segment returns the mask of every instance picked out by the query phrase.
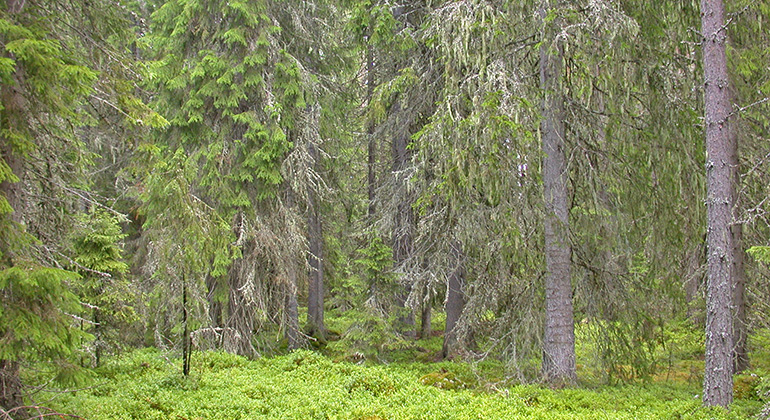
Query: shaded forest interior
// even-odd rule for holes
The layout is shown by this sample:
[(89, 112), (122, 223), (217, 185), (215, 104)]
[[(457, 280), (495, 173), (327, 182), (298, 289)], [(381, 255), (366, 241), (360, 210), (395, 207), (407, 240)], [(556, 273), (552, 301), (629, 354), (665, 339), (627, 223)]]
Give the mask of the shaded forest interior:
[(698, 382), (703, 405), (729, 407), (747, 382), (762, 405), (770, 400), (770, 202), (770, 68), (770, 2), (753, 0), (656, 3), (638, 0), (458, 0), (454, 1), (246, 0), (0, 0), (0, 415), (31, 419), (38, 387), (80, 385), (114, 357), (153, 347), (176, 362), (185, 378), (206, 358), (209, 349), (254, 359), (269, 355), (286, 362), (292, 351), (323, 365), (308, 349), (338, 361), (372, 364), (412, 361), (495, 365), (493, 376), (506, 385), (538, 383), (557, 389), (677, 377)]

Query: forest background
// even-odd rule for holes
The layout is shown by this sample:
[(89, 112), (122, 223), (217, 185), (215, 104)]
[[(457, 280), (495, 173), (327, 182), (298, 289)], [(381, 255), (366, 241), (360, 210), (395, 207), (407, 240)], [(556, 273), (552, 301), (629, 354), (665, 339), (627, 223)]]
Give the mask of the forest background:
[(38, 386), (81, 383), (109, 357), (150, 346), (179, 357), (182, 375), (189, 376), (194, 350), (220, 350), (251, 358), (309, 347), (349, 362), (391, 362), (405, 357), (497, 362), (505, 384), (541, 382), (555, 388), (650, 379), (682, 371), (701, 381), (704, 405), (730, 406), (737, 385), (746, 380), (761, 400), (768, 370), (770, 231), (767, 218), (770, 177), (768, 126), (770, 2), (742, 0), (724, 6), (720, 0), (653, 2), (630, 0), (501, 1), (483, 0), (430, 1), (4, 0), (0, 5), (0, 383), (0, 408), (24, 419)]

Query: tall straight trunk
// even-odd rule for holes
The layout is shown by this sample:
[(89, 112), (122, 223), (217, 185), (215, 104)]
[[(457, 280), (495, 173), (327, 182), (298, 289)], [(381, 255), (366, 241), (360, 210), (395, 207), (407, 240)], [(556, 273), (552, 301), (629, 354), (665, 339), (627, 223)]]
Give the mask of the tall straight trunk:
[[(315, 189), (311, 187), (308, 191), (308, 233), (309, 253), (308, 257), (309, 267), (308, 296), (308, 335), (325, 342), (326, 331), (324, 323), (324, 290), (323, 267), (323, 235), (318, 198)], [(311, 143), (307, 146), (314, 163), (314, 167), (318, 166), (319, 153), (315, 145)]]
[[(16, 247), (11, 242), (11, 237), (8, 233), (9, 228), (14, 230), (23, 228), (21, 223), (23, 219), (22, 215), (23, 209), (22, 186), (19, 180), (23, 179), (24, 166), (21, 154), (10, 138), (0, 133), (0, 157), (11, 172), (18, 180), (7, 177), (0, 182), (0, 198), (4, 198), (11, 209), (11, 214), (0, 214), (0, 222), (4, 231), (0, 236), (0, 270), (14, 266)], [(0, 358), (0, 408), (12, 413), (10, 418), (29, 419), (28, 411), (24, 407), (23, 388), (19, 370), (20, 366), (17, 360), (4, 359)], [(24, 117), (25, 100), (17, 88), (11, 84), (1, 84), (0, 89), (0, 99), (4, 108), (0, 116), (4, 119), (0, 122), (1, 126), (14, 126), (16, 119)], [(24, 1), (6, 0), (6, 6), (7, 14), (12, 15), (20, 13), (24, 5)], [(7, 290), (0, 290), (0, 293), (11, 293)], [(17, 73), (17, 83), (19, 78)]]
[(432, 333), (432, 328), (431, 324), (432, 314), (431, 296), (428, 296), (426, 300), (423, 304), (421, 312), (421, 321), (420, 338), (429, 338)]
[[(0, 133), (0, 157), (11, 174), (4, 174), (0, 182), (0, 200), (4, 199), (10, 207), (10, 214), (2, 214), (3, 206), (0, 206), (0, 222), (7, 223), (4, 229), (23, 229), (22, 225), (24, 209), (23, 193), (22, 189), (25, 169), (24, 164), (22, 146), (11, 137)], [(19, 87), (25, 85), (21, 72), (17, 70), (14, 76), (14, 83), (6, 83), (0, 84), (0, 98), (3, 109), (0, 113), (0, 127), (22, 129), (25, 125), (22, 121), (29, 117), (27, 103)], [(15, 247), (9, 241), (17, 235), (0, 234), (0, 265), (13, 266)], [(13, 15), (21, 12), (24, 5), (24, 1), (7, 0), (7, 14)], [(9, 53), (4, 53), (3, 58), (12, 58)], [(4, 40), (0, 37), (0, 43)]]
[(740, 373), (750, 368), (750, 362), (748, 352), (748, 324), (746, 307), (745, 288), (746, 278), (744, 268), (744, 263), (745, 253), (742, 247), (742, 225), (737, 223), (732, 226), (734, 246), (733, 285), (734, 331), (735, 336), (734, 353), (734, 373)]
[(94, 326), (94, 343), (95, 363), (95, 367), (100, 367), (101, 363), (102, 346), (105, 346), (102, 330), (100, 311), (98, 308), (94, 308), (92, 314), (93, 312)]
[[(401, 172), (407, 167), (410, 159), (410, 152), (408, 148), (408, 136), (404, 134), (396, 134), (393, 138), (392, 150), (393, 166), (393, 172), (397, 179), (397, 187), (400, 191), (401, 201), (397, 203), (393, 236), (393, 253), (394, 263), (397, 267), (403, 265), (413, 256), (414, 214), (406, 183)], [(412, 285), (407, 282), (396, 296), (396, 303), (402, 312), (399, 318), (400, 329), (408, 336), (415, 336), (415, 316), (413, 308), (407, 307), (406, 302), (411, 292)]]
[(442, 358), (445, 359), (458, 351), (457, 325), (466, 303), (466, 298), (464, 290), (465, 276), (464, 258), (460, 244), (456, 241), (452, 242), (451, 254), (454, 260), (455, 267), (448, 277), (446, 308), (446, 321), (442, 351)]
[[(298, 270), (294, 259), (284, 262), (289, 265), (287, 272), (287, 277), (282, 287), (284, 296), (283, 319), (284, 335), (287, 341), (287, 346), (289, 350), (294, 350), (300, 348), (302, 344), (300, 332), (298, 305)], [(286, 211), (294, 211), (295, 207), (295, 197), (294, 192), (288, 183), (284, 183), (284, 187), (286, 192)]]
[(750, 362), (748, 354), (748, 325), (745, 292), (746, 277), (744, 268), (745, 252), (743, 246), (743, 225), (739, 222), (738, 207), (739, 198), (737, 188), (740, 179), (738, 151), (738, 139), (731, 127), (730, 136), (731, 141), (730, 148), (731, 185), (734, 199), (733, 204), (733, 220), (730, 230), (732, 237), (733, 263), (731, 267), (732, 271), (733, 291), (733, 301), (734, 355), (734, 373), (742, 372), (750, 367)]
[[(734, 353), (735, 365), (735, 373), (740, 373), (751, 367), (749, 357), (748, 338), (749, 334), (748, 327), (748, 320), (746, 317), (746, 272), (744, 271), (743, 264), (745, 257), (745, 253), (743, 249), (743, 226), (737, 223), (732, 226), (734, 252), (733, 273), (733, 307), (735, 311), (733, 318), (733, 325), (735, 337)], [(738, 179), (737, 175), (734, 179)]]
[[(554, 385), (568, 385), (576, 382), (574, 325), (570, 273), (571, 247), (569, 237), (567, 170), (565, 152), (565, 138), (562, 75), (563, 48), (553, 36), (554, 30), (546, 29), (540, 49), (540, 79), (543, 95), (541, 128), (543, 155), (543, 171), (545, 214), (546, 304), (542, 373), (546, 381)], [(544, 27), (550, 28), (555, 23), (546, 21), (548, 2), (544, 1), (539, 12)]]
[(223, 327), (223, 322), (222, 318), (223, 312), (223, 307), (222, 302), (217, 299), (218, 288), (221, 287), (217, 278), (209, 274), (206, 278), (208, 310), (209, 319), (213, 328), (219, 328)]
[[(19, 224), (22, 220), (21, 214), (22, 214), (21, 182), (11, 179), (5, 179), (0, 182), (0, 198), (4, 198), (11, 208), (11, 212), (8, 216), (0, 213), (0, 217), (4, 218), (8, 218), (7, 221), (13, 224)], [(13, 175), (19, 179), (23, 179), (23, 162), (21, 157), (10, 142), (5, 136), (0, 135), (0, 157), (11, 171)], [(0, 238), (0, 246), (2, 246), (3, 255), (1, 257), (6, 260), (10, 260), (12, 249), (4, 242), (10, 239), (4, 234), (5, 238)], [(9, 102), (8, 97), (12, 88), (2, 86), (2, 102), (4, 106), (8, 107)], [(9, 261), (0, 261), (0, 263), (4, 263), (9, 264)], [(2, 121), (4, 126), (6, 121)]]
[(682, 276), (687, 306), (687, 316), (693, 325), (704, 325), (704, 320), (702, 314), (694, 304), (702, 295), (704, 282), (704, 278), (702, 274), (702, 265), (706, 258), (705, 248), (705, 243), (701, 242), (694, 245), (693, 249), (687, 249), (682, 257)]
[(298, 315), (297, 288), (297, 277), (293, 270), (290, 270), (290, 279), (284, 286), (284, 324), (285, 331), (284, 335), (287, 340), (287, 346), (289, 350), (294, 350), (301, 347), (301, 342)]
[(703, 401), (706, 406), (728, 406), (733, 400), (733, 357), (734, 335), (732, 306), (733, 302), (733, 272), (736, 261), (734, 237), (731, 228), (734, 220), (735, 190), (734, 168), (735, 138), (732, 134), (730, 118), (732, 104), (729, 86), (726, 52), (726, 42), (727, 36), (724, 15), (724, 7), (721, 0), (701, 0), (701, 6), (705, 104), (707, 197), (707, 242), (708, 252), (706, 312), (706, 345)]
[(191, 346), (190, 333), (188, 319), (188, 313), (187, 286), (186, 279), (183, 275), (182, 282), (182, 291), (183, 333), (182, 341), (183, 351), (183, 375), (188, 376), (190, 372), (191, 350)]
[[(432, 314), (434, 295), (431, 285), (427, 282), (422, 289), (424, 292), (421, 297), (421, 318), (419, 338), (429, 338), (432, 333)], [(422, 259), (421, 266), (421, 272), (429, 272), (429, 263), (427, 259)]]
[[(367, 162), (368, 176), (368, 215), (370, 223), (373, 222), (376, 208), (375, 206), (376, 176), (376, 165), (377, 143), (374, 134), (374, 121), (367, 121), (368, 152), (368, 158)], [(372, 46), (368, 44), (366, 53), (367, 69), (367, 104), (370, 104), (374, 94), (374, 85), (375, 81), (374, 66), (374, 55)], [(366, 41), (370, 41), (369, 36)]]

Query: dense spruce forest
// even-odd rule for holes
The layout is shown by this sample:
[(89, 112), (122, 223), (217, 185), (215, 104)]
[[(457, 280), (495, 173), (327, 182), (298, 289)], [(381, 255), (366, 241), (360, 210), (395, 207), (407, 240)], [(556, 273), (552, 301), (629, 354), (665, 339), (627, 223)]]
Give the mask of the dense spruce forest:
[(540, 418), (545, 419), (770, 418), (770, 0), (518, 0), (0, 0), (0, 418), (177, 419), (297, 418), (382, 419)]

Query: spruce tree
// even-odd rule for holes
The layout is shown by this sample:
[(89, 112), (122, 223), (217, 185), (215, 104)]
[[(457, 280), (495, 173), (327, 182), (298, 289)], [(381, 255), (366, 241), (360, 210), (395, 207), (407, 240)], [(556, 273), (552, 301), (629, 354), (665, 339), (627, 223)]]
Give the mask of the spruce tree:
[(120, 334), (120, 327), (135, 321), (136, 313), (132, 303), (136, 294), (131, 290), (131, 286), (123, 276), (128, 271), (128, 265), (124, 262), (120, 243), (125, 238), (117, 216), (102, 209), (92, 208), (89, 212), (79, 215), (72, 239), (72, 252), (75, 256), (71, 269), (82, 276), (78, 293), (91, 313), (89, 322), (81, 322), (81, 328), (93, 335), (92, 353), (93, 365), (98, 368), (104, 354), (120, 346), (124, 338)]
[(0, 96), (2, 100), (0, 107), (0, 250), (0, 334), (3, 338), (0, 353), (0, 405), (14, 416), (25, 417), (24, 402), (19, 373), (27, 364), (41, 362), (56, 366), (57, 377), (63, 381), (78, 377), (73, 355), (91, 337), (79, 329), (70, 328), (84, 308), (75, 292), (81, 280), (78, 274), (60, 267), (72, 267), (74, 259), (62, 245), (74, 227), (74, 215), (81, 211), (83, 201), (95, 201), (89, 192), (90, 184), (85, 172), (91, 163), (91, 156), (80, 136), (87, 126), (99, 126), (107, 115), (127, 126), (135, 126), (141, 118), (151, 125), (154, 114), (133, 94), (132, 81), (137, 69), (132, 59), (125, 54), (125, 45), (132, 39), (127, 11), (111, 5), (81, 1), (41, 3), (10, 0), (0, 4)]
[[(333, 4), (301, 2), (174, 0), (163, 3), (152, 15), (151, 35), (147, 37), (147, 53), (152, 55), (154, 77), (148, 87), (157, 92), (155, 104), (169, 118), (170, 126), (156, 139), (151, 164), (166, 167), (171, 156), (182, 166), (175, 173), (184, 179), (178, 207), (162, 201), (163, 178), (146, 172), (153, 182), (145, 193), (144, 205), (149, 225), (160, 242), (176, 243), (180, 236), (168, 228), (153, 229), (152, 224), (171, 226), (161, 220), (180, 213), (201, 233), (194, 259), (201, 262), (188, 270), (195, 294), (207, 294), (224, 305), (226, 314), (221, 332), (230, 331), (240, 337), (238, 353), (255, 354), (250, 342), (258, 324), (270, 319), (267, 313), (277, 310), (284, 314), (282, 324), (293, 347), (300, 344), (296, 306), (300, 288), (309, 273), (313, 283), (311, 298), (313, 330), (323, 336), (322, 233), (318, 214), (323, 181), (316, 172), (320, 161), (322, 84), (317, 75), (329, 71), (327, 67), (337, 62), (334, 47), (317, 43), (327, 35), (315, 31), (324, 27), (318, 20), (330, 18)], [(196, 215), (184, 202), (196, 201), (207, 216)], [(313, 253), (308, 261), (308, 241)], [(282, 299), (273, 299), (270, 295), (282, 295)], [(213, 242), (212, 237), (228, 239)]]

